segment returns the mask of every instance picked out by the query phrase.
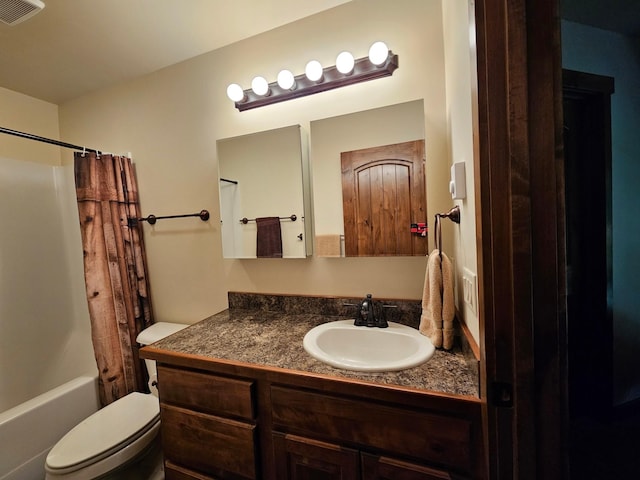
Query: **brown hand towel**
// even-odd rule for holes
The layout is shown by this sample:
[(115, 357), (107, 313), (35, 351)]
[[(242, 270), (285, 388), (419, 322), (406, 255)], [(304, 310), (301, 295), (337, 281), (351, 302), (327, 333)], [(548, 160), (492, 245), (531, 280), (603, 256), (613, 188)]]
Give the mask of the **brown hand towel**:
[(257, 258), (282, 258), (283, 254), (281, 231), (280, 221), (279, 217), (264, 217), (260, 218), (256, 218), (257, 230)]
[(419, 328), (420, 332), (429, 337), (435, 347), (450, 350), (453, 346), (454, 337), (453, 320), (455, 313), (455, 309), (453, 289), (453, 275), (451, 262), (443, 252), (440, 257), (440, 252), (436, 249), (429, 255), (425, 277), (422, 305), (422, 311)]

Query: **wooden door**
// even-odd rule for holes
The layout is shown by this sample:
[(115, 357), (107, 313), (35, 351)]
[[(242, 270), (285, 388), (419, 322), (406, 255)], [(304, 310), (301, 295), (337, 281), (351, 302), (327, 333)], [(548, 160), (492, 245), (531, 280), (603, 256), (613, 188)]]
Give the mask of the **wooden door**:
[(425, 255), (428, 250), (427, 236), (411, 232), (411, 223), (426, 223), (426, 202), (424, 140), (414, 141), (341, 153), (344, 225), (345, 232), (345, 252), (347, 256)]
[(297, 436), (274, 433), (273, 438), (277, 472), (277, 479), (282, 480), (358, 480), (360, 476), (358, 451), (328, 443)]
[(362, 476), (363, 480), (451, 480), (452, 476), (447, 472), (429, 467), (387, 457), (362, 453)]
[(610, 97), (614, 90), (614, 78), (573, 71), (563, 70), (563, 94), (566, 240), (568, 341), (569, 398), (571, 415), (584, 415), (594, 418), (608, 415), (613, 404), (613, 328), (612, 312), (607, 303), (608, 292), (612, 292), (612, 249), (610, 233), (612, 229), (611, 194), (611, 130)]
[(586, 478), (593, 473), (594, 464), (590, 454), (600, 451), (609, 438), (604, 427), (613, 407), (613, 311), (608, 301), (608, 294), (613, 288), (612, 252), (611, 141), (611, 96), (614, 91), (614, 78), (568, 70), (563, 70), (564, 167), (565, 223), (567, 282), (567, 313), (568, 377), (569, 469), (571, 478)]
[(484, 403), (490, 479), (566, 479), (565, 385), (566, 350), (563, 215), (558, 188), (562, 185), (562, 102), (559, 2), (555, 0), (473, 0), (477, 62), (477, 118), (478, 157), (475, 163), (477, 235), (483, 250), (478, 262), (481, 368), (481, 394)]

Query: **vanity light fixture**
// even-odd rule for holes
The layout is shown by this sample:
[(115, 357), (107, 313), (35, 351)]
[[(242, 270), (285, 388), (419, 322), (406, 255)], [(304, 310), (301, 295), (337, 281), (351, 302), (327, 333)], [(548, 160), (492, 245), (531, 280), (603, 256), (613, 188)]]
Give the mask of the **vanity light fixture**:
[(294, 90), (296, 87), (296, 82), (293, 73), (286, 69), (280, 71), (277, 77), (277, 83), (280, 88), (284, 90)]
[(386, 44), (381, 41), (377, 41), (370, 47), (369, 52), (369, 59), (374, 65), (378, 66), (382, 66), (387, 59), (388, 54), (389, 50)]
[(257, 76), (253, 78), (251, 85), (252, 85), (252, 90), (256, 95), (261, 96), (269, 96), (270, 92), (269, 84), (265, 78), (260, 76)]
[(288, 70), (281, 70), (277, 77), (277, 81), (270, 83), (263, 77), (255, 77), (252, 82), (252, 88), (244, 90), (237, 84), (231, 84), (227, 89), (227, 96), (235, 103), (235, 107), (240, 111), (247, 110), (309, 95), (345, 86), (392, 75), (398, 67), (398, 56), (391, 51), (384, 42), (375, 42), (370, 48), (368, 56), (356, 59), (348, 52), (341, 52), (336, 59), (336, 65), (324, 68), (317, 60), (312, 60), (306, 64), (305, 73), (295, 76)]
[(305, 74), (308, 79), (312, 82), (320, 83), (324, 80), (323, 75), (323, 68), (320, 62), (316, 60), (312, 60), (307, 63), (305, 70)]
[(228, 85), (227, 91), (227, 95), (232, 101), (237, 102), (241, 102), (247, 99), (241, 86), (235, 83)]
[(355, 59), (351, 53), (347, 51), (343, 51), (337, 56), (336, 61), (336, 69), (341, 73), (346, 75), (350, 75), (353, 71), (355, 63)]

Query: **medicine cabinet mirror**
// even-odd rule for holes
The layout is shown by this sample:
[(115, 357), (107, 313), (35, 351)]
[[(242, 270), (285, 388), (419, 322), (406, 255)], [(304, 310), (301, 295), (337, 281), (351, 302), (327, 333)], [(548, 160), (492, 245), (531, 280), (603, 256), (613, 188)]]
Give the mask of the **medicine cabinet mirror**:
[(312, 230), (310, 182), (308, 155), (308, 142), (304, 131), (298, 124), (272, 130), (218, 140), (217, 144), (223, 257), (228, 258), (257, 258), (257, 219), (265, 217), (279, 217), (280, 223), (282, 250), (282, 258), (303, 258), (312, 254), (313, 238)]
[(424, 256), (428, 251), (424, 131), (424, 100), (415, 101), (314, 121), (310, 123), (311, 155), (314, 189), (315, 255), (325, 257), (419, 255)]

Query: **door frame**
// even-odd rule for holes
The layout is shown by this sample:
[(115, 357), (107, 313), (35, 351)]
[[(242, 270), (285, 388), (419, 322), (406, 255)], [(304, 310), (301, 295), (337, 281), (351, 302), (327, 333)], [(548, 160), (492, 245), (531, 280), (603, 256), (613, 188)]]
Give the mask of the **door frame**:
[(481, 368), (481, 394), (484, 406), (485, 438), (489, 479), (561, 479), (567, 476), (567, 434), (565, 265), (562, 189), (562, 92), (559, 5), (557, 0), (469, 0), (475, 11), (476, 49), (477, 60), (478, 154), (475, 161), (476, 213), (477, 227), (480, 312)]
[[(579, 415), (587, 415), (591, 418), (607, 419), (613, 414), (613, 313), (607, 304), (607, 293), (612, 287), (613, 278), (611, 237), (607, 235), (612, 225), (612, 154), (611, 133), (611, 97), (615, 89), (614, 77), (563, 69), (563, 101), (579, 102), (582, 107), (587, 109), (588, 126), (587, 139), (582, 142), (589, 158), (598, 162), (586, 165), (590, 176), (580, 178), (581, 185), (590, 187), (585, 198), (579, 197), (581, 214), (589, 217), (589, 235), (583, 235), (580, 257), (586, 258), (585, 251), (589, 251), (587, 275), (581, 275), (588, 286), (585, 297), (577, 302), (588, 307), (584, 313), (593, 312), (595, 317), (587, 322), (575, 317), (571, 310), (572, 302), (568, 302), (568, 396), (570, 406), (569, 419), (575, 417), (574, 406), (582, 406)], [(571, 322), (576, 322), (578, 331), (583, 332), (579, 336), (579, 347), (588, 352), (597, 347), (599, 353), (597, 357), (582, 358), (576, 362), (579, 368), (587, 373), (586, 377), (590, 379), (588, 387), (583, 385), (581, 392), (572, 392), (571, 372), (575, 369), (571, 363), (576, 345), (572, 340)], [(574, 186), (578, 180), (575, 173), (563, 175), (566, 180), (573, 179)], [(571, 399), (574, 395), (583, 401), (576, 405)], [(566, 191), (570, 190), (572, 181), (567, 181)], [(563, 116), (563, 128), (566, 124), (566, 116)], [(569, 281), (569, 290), (575, 282)], [(567, 216), (572, 213), (567, 207)], [(595, 200), (596, 204), (588, 203)]]

